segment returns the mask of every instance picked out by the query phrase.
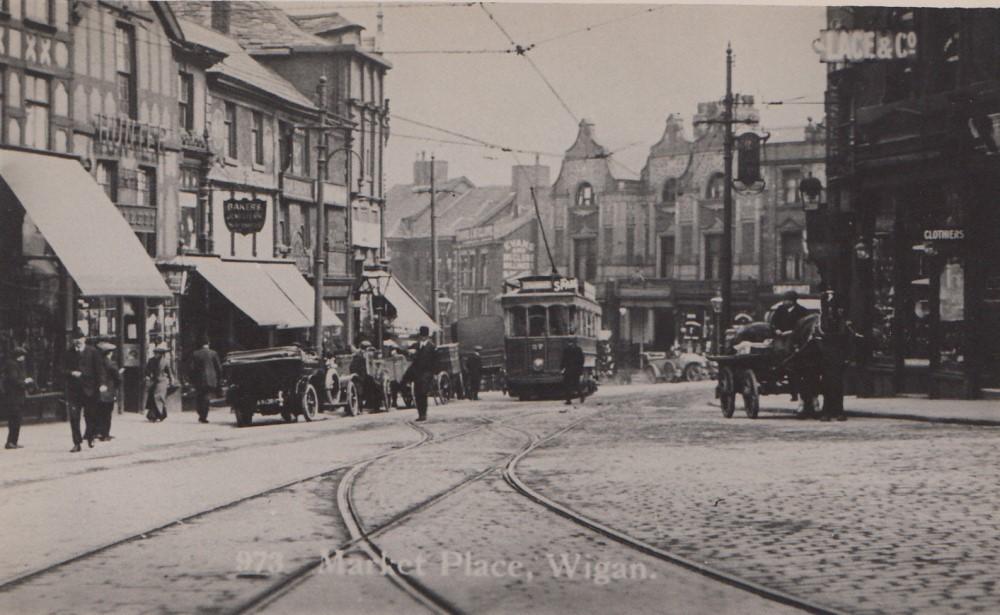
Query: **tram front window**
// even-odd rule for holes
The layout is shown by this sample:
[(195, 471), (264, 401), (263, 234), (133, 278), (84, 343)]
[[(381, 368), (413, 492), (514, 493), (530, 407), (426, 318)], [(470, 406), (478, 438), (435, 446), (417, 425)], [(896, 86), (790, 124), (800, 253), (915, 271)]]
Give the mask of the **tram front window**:
[(512, 337), (527, 337), (527, 316), (525, 308), (521, 307), (514, 307), (509, 311), (510, 325), (510, 329)]
[(570, 322), (567, 318), (565, 306), (559, 305), (554, 305), (549, 307), (549, 327), (550, 335), (555, 336), (565, 336), (570, 334), (569, 327)]
[(533, 306), (528, 309), (528, 335), (531, 337), (542, 337), (546, 335), (546, 308), (542, 306)]

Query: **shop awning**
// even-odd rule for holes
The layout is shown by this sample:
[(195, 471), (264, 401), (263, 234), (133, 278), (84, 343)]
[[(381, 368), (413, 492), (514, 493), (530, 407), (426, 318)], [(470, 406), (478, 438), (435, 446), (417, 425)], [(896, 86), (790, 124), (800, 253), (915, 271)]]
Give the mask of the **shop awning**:
[[(198, 273), (235, 306), (260, 326), (274, 326), (282, 329), (311, 327), (314, 323), (313, 291), (311, 287), (298, 271), (293, 263), (281, 263), (223, 260), (216, 257), (186, 257), (175, 258), (171, 263), (193, 265)], [(342, 321), (324, 304), (323, 311), (323, 322), (325, 326), (342, 326)]]
[(132, 229), (102, 189), (76, 159), (22, 151), (0, 150), (0, 177), (19, 202), (85, 296), (125, 296), (170, 297), (171, 292)]
[(421, 326), (427, 326), (432, 334), (441, 329), (433, 320), (416, 299), (395, 277), (391, 277), (384, 293), (384, 297), (396, 310), (397, 316), (393, 322), (393, 326), (398, 333), (405, 334), (416, 334)]

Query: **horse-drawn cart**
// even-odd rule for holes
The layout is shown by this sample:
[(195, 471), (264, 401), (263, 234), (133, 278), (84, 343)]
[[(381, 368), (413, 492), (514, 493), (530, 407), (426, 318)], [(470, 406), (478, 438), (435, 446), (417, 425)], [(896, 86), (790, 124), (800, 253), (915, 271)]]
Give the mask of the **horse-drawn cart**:
[(436, 362), (433, 381), (430, 392), (438, 405), (447, 404), (452, 398), (459, 398), (463, 396), (464, 386), (459, 348), (459, 344), (443, 344), (436, 347)]

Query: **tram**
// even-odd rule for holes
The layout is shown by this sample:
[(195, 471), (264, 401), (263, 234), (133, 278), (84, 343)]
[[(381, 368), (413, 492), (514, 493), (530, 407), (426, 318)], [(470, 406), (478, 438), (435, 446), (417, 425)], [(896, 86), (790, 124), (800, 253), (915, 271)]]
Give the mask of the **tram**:
[(506, 383), (508, 394), (521, 400), (564, 397), (561, 369), (563, 352), (570, 341), (575, 341), (584, 352), (585, 364), (580, 386), (591, 393), (597, 389), (594, 374), (597, 352), (597, 336), (601, 323), (601, 308), (596, 299), (596, 291), (591, 284), (553, 274), (525, 276), (517, 280), (500, 298), (505, 319)]

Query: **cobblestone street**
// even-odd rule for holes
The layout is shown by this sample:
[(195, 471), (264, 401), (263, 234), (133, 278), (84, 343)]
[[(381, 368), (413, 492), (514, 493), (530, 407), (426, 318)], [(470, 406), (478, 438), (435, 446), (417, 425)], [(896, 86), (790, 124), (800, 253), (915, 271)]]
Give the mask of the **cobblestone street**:
[[(7, 580), (35, 570), (41, 573), (1, 587), (0, 612), (317, 612), (374, 613), (426, 611), (411, 592), (425, 592), (444, 611), (491, 612), (778, 613), (796, 609), (652, 556), (559, 516), (514, 490), (502, 473), (516, 454), (537, 442), (517, 464), (518, 476), (531, 488), (582, 515), (695, 564), (830, 611), (861, 613), (995, 612), (1000, 606), (995, 584), (1000, 543), (996, 513), (997, 428), (869, 418), (830, 423), (800, 422), (764, 403), (760, 419), (722, 418), (708, 384), (607, 387), (580, 407), (551, 402), (517, 403), (489, 393), (486, 400), (431, 407), (431, 421), (413, 424), (409, 411), (348, 418), (332, 414), (317, 422), (234, 429), (221, 412), (202, 430), (188, 414), (158, 426), (122, 417), (116, 439), (71, 462), (62, 450), (64, 424), (32, 427), (33, 449), (2, 457), (7, 502), (2, 521), (32, 528), (14, 538), (4, 569)], [(382, 562), (369, 560), (347, 528), (345, 501), (387, 563), (402, 566), (402, 580), (394, 582)], [(410, 596), (395, 583), (410, 583)]]

